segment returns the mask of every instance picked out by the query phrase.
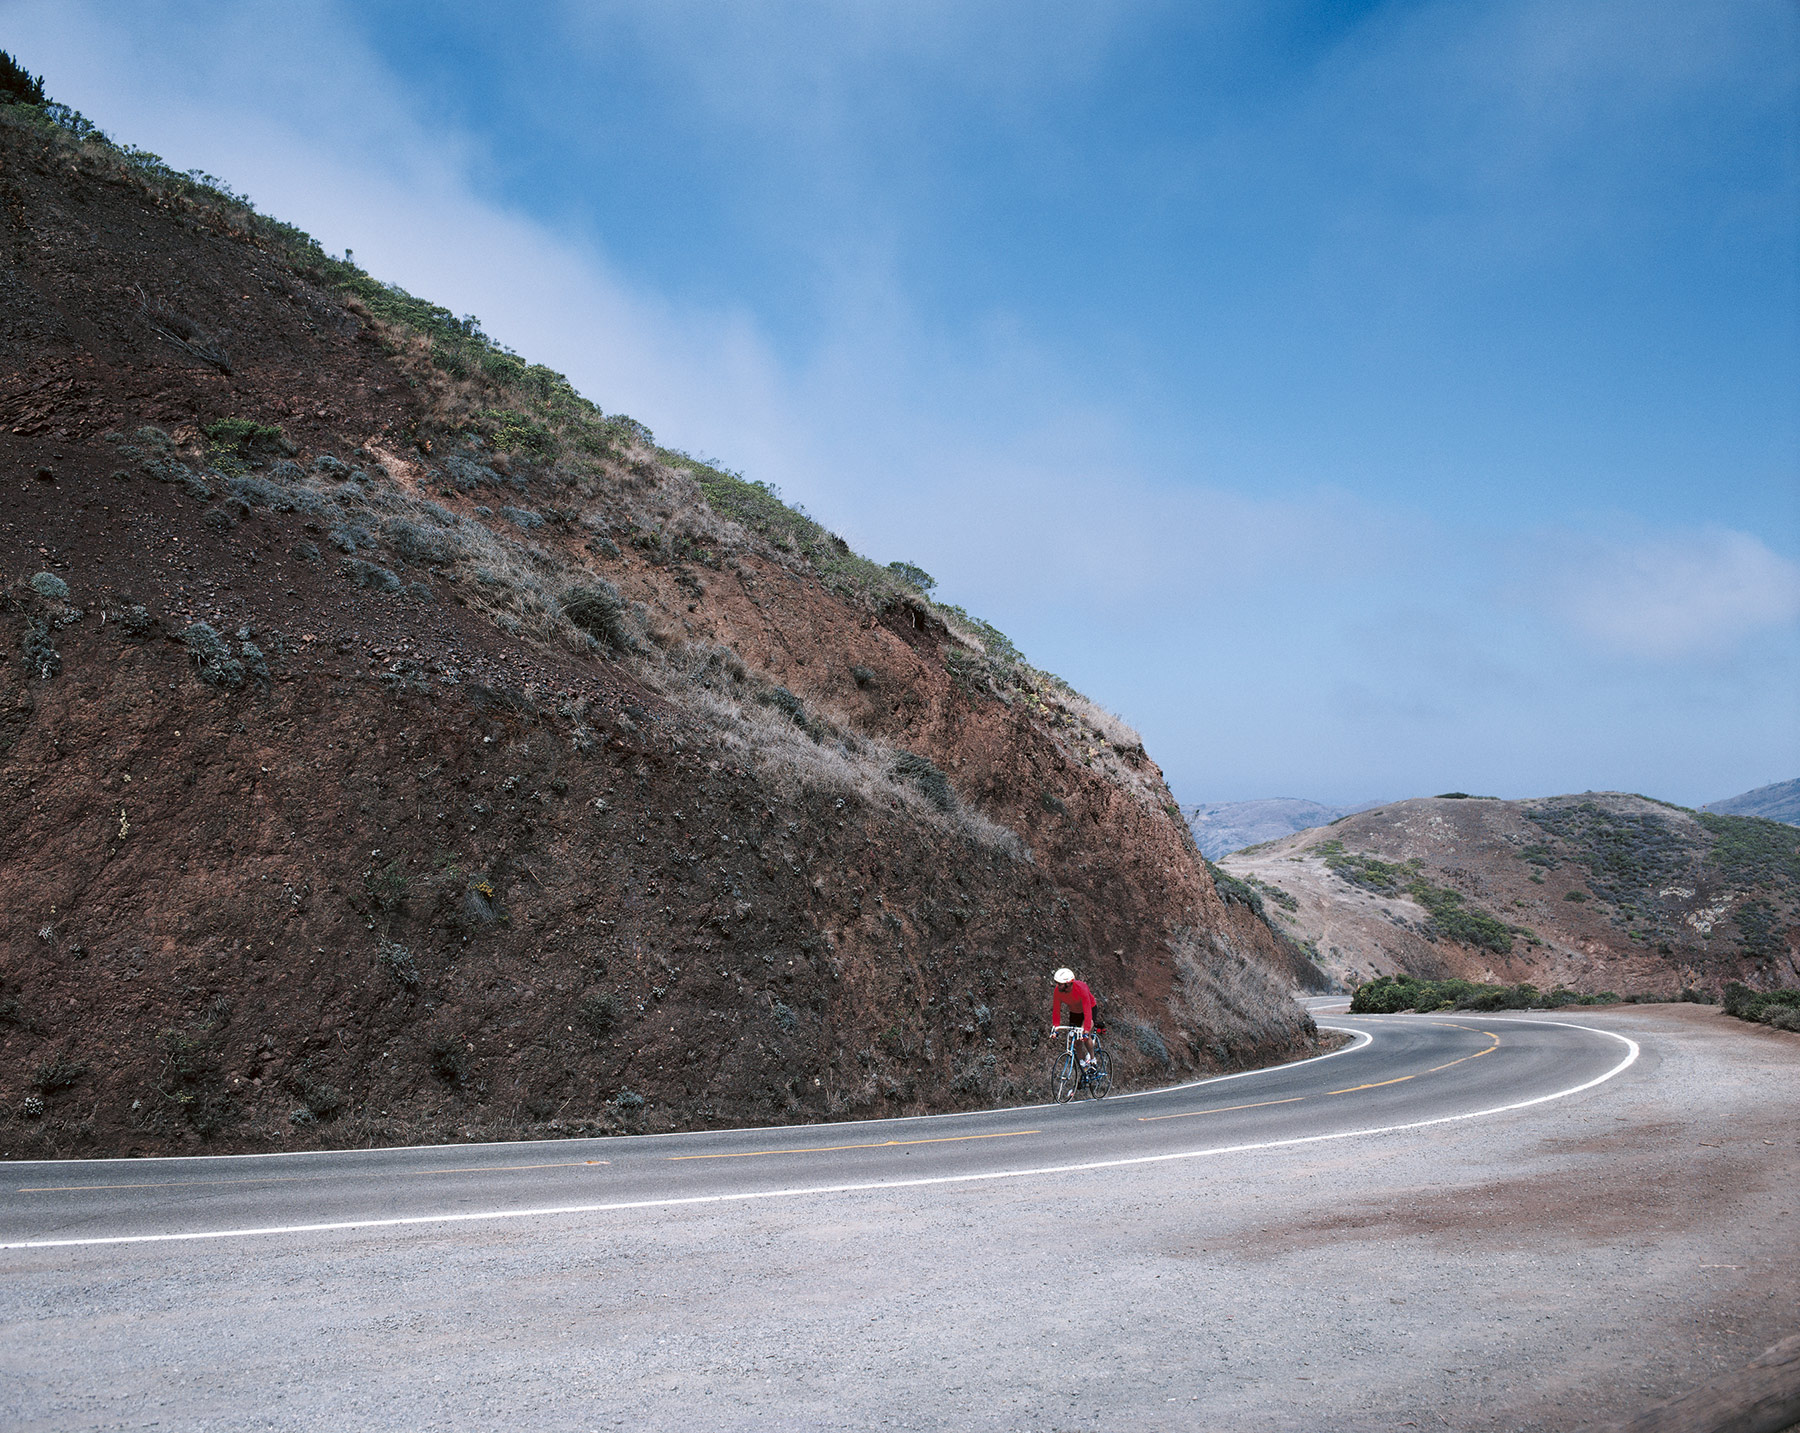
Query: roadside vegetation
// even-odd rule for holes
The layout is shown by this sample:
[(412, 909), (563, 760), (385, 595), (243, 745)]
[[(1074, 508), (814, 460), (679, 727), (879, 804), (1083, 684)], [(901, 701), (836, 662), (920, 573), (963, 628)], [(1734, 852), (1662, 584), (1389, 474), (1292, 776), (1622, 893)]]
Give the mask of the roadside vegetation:
[(1356, 988), (1349, 1009), (1356, 1014), (1378, 1014), (1408, 1012), (1425, 1013), (1441, 1010), (1495, 1011), (1517, 1009), (1554, 1009), (1574, 1005), (1599, 1005), (1619, 1003), (1623, 997), (1612, 991), (1584, 995), (1560, 986), (1545, 992), (1528, 983), (1513, 985), (1487, 984), (1458, 979), (1424, 980), (1407, 975), (1381, 976)]
[(1733, 981), (1726, 986), (1722, 995), (1722, 1007), (1725, 1014), (1747, 1021), (1764, 1024), (1776, 1029), (1800, 1033), (1800, 989), (1788, 988), (1759, 992), (1740, 982)]

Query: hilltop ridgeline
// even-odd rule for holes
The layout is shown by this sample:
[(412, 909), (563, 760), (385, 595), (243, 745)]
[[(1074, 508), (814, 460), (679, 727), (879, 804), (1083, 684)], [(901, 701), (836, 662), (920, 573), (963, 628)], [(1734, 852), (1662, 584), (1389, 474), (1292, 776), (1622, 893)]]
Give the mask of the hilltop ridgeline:
[(1687, 988), (1716, 992), (1735, 979), (1761, 990), (1800, 983), (1800, 831), (1770, 820), (1688, 810), (1631, 794), (1589, 793), (1523, 801), (1451, 796), (1398, 802), (1226, 857), (1221, 862), (1335, 979), (1348, 984), (1393, 974), (1566, 988), (1574, 992), (1673, 995)]
[(1339, 818), (1381, 804), (1375, 801), (1347, 808), (1330, 806), (1300, 798), (1271, 798), (1258, 800), (1194, 805), (1183, 812), (1202, 855), (1214, 860), (1252, 844), (1258, 844), (1327, 824)]
[(1793, 825), (1800, 825), (1800, 778), (1763, 786), (1733, 797), (1709, 803), (1702, 809), (1714, 813), (1760, 817)]
[(1122, 1083), (1304, 1054), (1316, 1035), (1285, 989), (1323, 979), (1246, 901), (1222, 899), (1137, 735), (1019, 654), (996, 629), (932, 598), (922, 571), (871, 564), (767, 487), (672, 449), (441, 309), (373, 280), (211, 180), (113, 143), (57, 105), (0, 104), (0, 475), (11, 486), (0, 528), (0, 873), (0, 1153), (294, 1147), (813, 1120), (975, 1106), (1043, 1093), (1049, 970), (1074, 964), (1108, 1001)]

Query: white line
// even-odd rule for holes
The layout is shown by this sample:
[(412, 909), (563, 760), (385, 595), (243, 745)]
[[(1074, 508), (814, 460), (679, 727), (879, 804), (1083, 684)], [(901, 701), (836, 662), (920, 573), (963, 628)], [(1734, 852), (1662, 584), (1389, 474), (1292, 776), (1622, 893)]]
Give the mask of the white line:
[(1576, 1086), (1526, 1100), (1482, 1110), (1394, 1125), (1166, 1154), (972, 1174), (696, 1196), (673, 1197), (516, 1210), (440, 1214), (320, 1223), (161, 1234), (42, 1240), (0, 1243), (0, 1250), (14, 1250), (198, 1241), (273, 1235), (479, 1222), (730, 1203), (983, 1182), (1151, 1165), (1393, 1133), (1502, 1114), (1569, 1097), (1611, 1080), (1635, 1063), (1640, 1052), (1637, 1042), (1615, 1032), (1559, 1021), (1508, 1021), (1504, 1023), (1536, 1023), (1558, 1025), (1618, 1040), (1628, 1048), (1625, 1057), (1608, 1071)]

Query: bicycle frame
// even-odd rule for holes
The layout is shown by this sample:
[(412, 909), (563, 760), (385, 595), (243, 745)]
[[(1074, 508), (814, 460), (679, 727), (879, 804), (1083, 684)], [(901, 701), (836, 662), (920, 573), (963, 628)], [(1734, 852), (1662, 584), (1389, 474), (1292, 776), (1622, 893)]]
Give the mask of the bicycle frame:
[[(1063, 1103), (1080, 1090), (1086, 1089), (1090, 1098), (1104, 1098), (1111, 1088), (1110, 1062), (1100, 1042), (1098, 1030), (1087, 1031), (1081, 1026), (1061, 1025), (1052, 1028), (1066, 1033), (1065, 1049), (1057, 1064), (1052, 1080), (1052, 1098)], [(1077, 1040), (1084, 1036), (1091, 1042), (1094, 1069), (1090, 1072), (1076, 1056)]]

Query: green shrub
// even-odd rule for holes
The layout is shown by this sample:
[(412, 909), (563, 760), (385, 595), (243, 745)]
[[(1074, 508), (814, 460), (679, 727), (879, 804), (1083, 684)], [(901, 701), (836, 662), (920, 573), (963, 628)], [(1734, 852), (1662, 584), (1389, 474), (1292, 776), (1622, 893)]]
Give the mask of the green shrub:
[(1784, 988), (1759, 992), (1741, 982), (1733, 981), (1725, 985), (1721, 1001), (1724, 1013), (1746, 1021), (1769, 1024), (1778, 1028), (1792, 1030), (1800, 1020), (1800, 989)]
[(195, 622), (183, 631), (182, 639), (198, 676), (206, 684), (229, 690), (241, 689), (246, 679), (245, 666), (232, 654), (229, 644), (209, 623)]
[(377, 961), (399, 984), (409, 990), (417, 988), (422, 980), (413, 955), (409, 949), (381, 936), (377, 944)]
[(1379, 894), (1396, 895), (1406, 890), (1409, 884), (1417, 880), (1421, 863), (1416, 858), (1402, 863), (1391, 863), (1365, 854), (1346, 852), (1341, 841), (1333, 839), (1319, 843), (1314, 849), (1322, 856), (1328, 869), (1348, 883)]
[(894, 768), (896, 774), (912, 782), (938, 810), (948, 813), (955, 809), (957, 800), (955, 793), (945, 773), (928, 759), (905, 751), (897, 753)]
[(1262, 898), (1249, 884), (1229, 874), (1203, 857), (1203, 864), (1212, 878), (1218, 894), (1225, 903), (1242, 905), (1260, 917), (1266, 916)]
[(411, 520), (394, 518), (384, 524), (384, 536), (396, 555), (408, 565), (425, 567), (448, 563), (455, 553), (450, 536), (446, 531)]
[(0, 50), (0, 104), (41, 106), (47, 103), (41, 76), (31, 76), (6, 52)]
[(289, 1076), (284, 1082), (292, 1093), (301, 1099), (308, 1119), (290, 1119), (297, 1123), (308, 1123), (314, 1120), (330, 1119), (342, 1111), (350, 1102), (334, 1087), (315, 1080), (303, 1069)]
[(576, 1018), (581, 1025), (596, 1037), (606, 1036), (615, 1026), (618, 1013), (617, 1002), (611, 993), (597, 993), (588, 996), (581, 1001), (576, 1011)]
[(1714, 836), (1714, 844), (1707, 858), (1734, 886), (1793, 884), (1800, 881), (1800, 834), (1793, 826), (1764, 818), (1725, 815), (1709, 812), (1695, 812), (1695, 818)]
[(214, 462), (221, 467), (229, 469), (278, 452), (293, 452), (292, 445), (288, 443), (279, 427), (243, 418), (223, 418), (204, 425), (201, 431), (208, 440)]
[(55, 574), (41, 570), (29, 579), (29, 586), (40, 596), (50, 600), (64, 601), (68, 599), (70, 590), (65, 580)]
[(377, 539), (374, 533), (359, 524), (346, 523), (332, 528), (329, 534), (329, 540), (333, 546), (343, 553), (350, 554), (377, 546)]
[(339, 567), (357, 586), (373, 591), (385, 593), (399, 592), (402, 585), (398, 577), (389, 569), (359, 558), (347, 558)]
[(887, 569), (898, 577), (902, 581), (915, 588), (923, 594), (928, 594), (937, 587), (936, 580), (922, 568), (912, 563), (901, 561), (895, 561), (887, 563)]
[(1559, 841), (1569, 859), (1587, 868), (1587, 887), (1592, 896), (1610, 903), (1623, 921), (1659, 922), (1663, 914), (1657, 891), (1691, 877), (1700, 849), (1675, 821), (1661, 812), (1612, 812), (1589, 800), (1566, 804), (1553, 802), (1524, 812), (1526, 817)]
[(1005, 634), (988, 622), (972, 616), (959, 606), (938, 603), (938, 610), (956, 618), (958, 622), (971, 631), (981, 643), (988, 660), (1002, 666), (1020, 663), (1024, 660), (1019, 650)]
[(1478, 983), (1460, 979), (1426, 980), (1404, 974), (1379, 977), (1358, 987), (1351, 1000), (1352, 1014), (1383, 1014), (1410, 1011), (1425, 1013), (1440, 1010), (1493, 1011), (1515, 1009), (1557, 1008), (1572, 1004), (1591, 1005), (1617, 1003), (1620, 997), (1611, 991), (1585, 996), (1560, 986), (1546, 993), (1527, 983), (1512, 986)]
[(561, 612), (574, 626), (614, 648), (628, 650), (634, 645), (628, 617), (628, 605), (615, 586), (604, 578), (595, 578), (591, 582), (567, 589), (558, 601)]
[[(499, 409), (483, 412), (478, 419), (479, 426), (498, 452), (523, 452), (539, 458), (553, 455), (557, 445), (554, 433), (546, 426), (515, 410)], [(490, 372), (489, 376), (515, 383), (520, 382), (531, 371), (518, 359), (510, 359), (510, 367), (502, 372)]]
[(23, 654), (27, 667), (38, 675), (40, 679), (49, 680), (61, 672), (62, 659), (45, 623), (27, 617), (22, 645)]
[(1416, 858), (1395, 864), (1368, 855), (1344, 851), (1341, 841), (1327, 840), (1314, 847), (1323, 856), (1328, 869), (1348, 883), (1381, 895), (1407, 895), (1429, 913), (1431, 934), (1504, 954), (1511, 953), (1514, 935), (1527, 932), (1469, 904), (1459, 892), (1427, 882), (1420, 873), (1422, 863)]
[(1733, 913), (1732, 920), (1740, 934), (1746, 952), (1761, 957), (1770, 957), (1781, 953), (1786, 948), (1776, 908), (1764, 899), (1745, 900)]
[(1466, 904), (1463, 897), (1457, 892), (1415, 880), (1408, 892), (1430, 913), (1433, 932), (1449, 939), (1487, 949), (1497, 954), (1506, 954), (1512, 951), (1514, 934), (1521, 929), (1500, 920), (1486, 912)]
[(1298, 899), (1282, 888), (1251, 875), (1247, 881), (1268, 900), (1272, 900), (1279, 906), (1291, 912), (1298, 909)]
[(466, 1078), (468, 1066), (468, 1054), (464, 1041), (452, 1036), (440, 1036), (433, 1040), (428, 1048), (430, 1069), (434, 1075), (452, 1085), (460, 1085)]
[(32, 1079), (33, 1088), (46, 1094), (73, 1087), (87, 1072), (87, 1066), (83, 1063), (72, 1061), (59, 1054), (39, 1065)]

